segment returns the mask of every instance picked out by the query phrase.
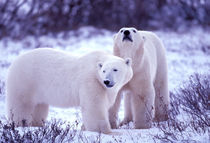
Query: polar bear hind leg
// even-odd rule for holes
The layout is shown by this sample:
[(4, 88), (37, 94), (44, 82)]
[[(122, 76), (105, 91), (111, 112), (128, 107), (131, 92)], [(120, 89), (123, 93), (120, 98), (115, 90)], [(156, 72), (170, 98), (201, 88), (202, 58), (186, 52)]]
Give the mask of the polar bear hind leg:
[[(153, 120), (158, 121), (166, 121), (168, 119), (169, 105), (170, 101), (169, 100), (168, 83), (167, 79), (163, 73), (159, 72), (159, 76), (158, 74), (156, 81), (155, 82), (155, 119)], [(162, 77), (161, 75), (162, 73)]]
[(7, 113), (8, 119), (10, 123), (14, 122), (16, 126), (30, 126), (32, 121), (32, 113), (34, 108), (32, 104), (30, 103), (25, 103), (18, 101), (15, 101), (8, 103), (7, 108)]

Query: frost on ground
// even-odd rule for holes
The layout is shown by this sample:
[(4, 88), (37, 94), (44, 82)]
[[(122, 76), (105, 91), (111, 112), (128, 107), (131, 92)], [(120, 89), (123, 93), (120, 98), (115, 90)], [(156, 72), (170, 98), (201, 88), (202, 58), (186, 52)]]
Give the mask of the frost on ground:
[[(96, 133), (86, 132), (80, 131), (81, 124), (81, 116), (80, 109), (78, 108), (63, 109), (51, 107), (49, 112), (48, 121), (52, 123), (48, 123), (44, 128), (49, 135), (56, 136), (56, 134), (48, 129), (52, 129), (59, 133), (57, 138), (49, 140), (42, 135), (44, 141), (55, 141), (59, 142), (62, 140), (67, 143), (71, 137), (76, 137), (70, 141), (79, 142), (101, 142), (157, 142), (184, 141), (186, 140), (196, 142), (209, 142), (209, 122), (206, 125), (208, 128), (203, 130), (198, 128), (199, 132), (198, 132), (185, 121), (191, 121), (194, 116), (189, 116), (182, 110), (175, 112), (177, 119), (171, 119), (171, 121), (166, 123), (154, 123), (154, 127), (150, 129), (138, 130), (132, 129), (133, 127), (132, 123), (123, 126), (115, 131), (122, 133), (122, 136), (118, 136), (100, 135)], [(42, 47), (51, 47), (64, 50), (70, 52), (81, 55), (94, 50), (104, 50), (112, 53), (113, 37), (114, 33), (109, 31), (96, 29), (92, 27), (83, 27), (78, 30), (59, 34), (55, 37), (50, 35), (36, 38), (29, 36), (23, 39), (12, 40), (8, 38), (6, 38), (0, 41), (0, 120), (4, 123), (0, 123), (0, 135), (4, 129), (4, 131), (14, 128), (1, 125), (6, 122), (5, 113), (5, 81), (7, 74), (8, 68), (11, 63), (19, 54), (32, 49)], [(180, 33), (172, 32), (154, 31), (162, 39), (167, 51), (169, 86), (172, 97), (178, 88), (189, 79), (189, 77), (195, 73), (206, 74), (208, 75), (210, 70), (210, 38), (209, 31), (199, 27), (195, 27)], [(53, 119), (60, 120), (61, 122), (68, 122), (61, 126), (62, 128), (59, 132), (58, 126), (53, 128)], [(11, 130), (11, 132), (16, 132), (13, 135), (18, 132), (21, 134), (28, 132), (27, 129), (18, 128), (17, 130)], [(123, 120), (124, 114), (122, 105), (119, 114), (119, 120)], [(35, 137), (35, 133), (40, 132), (42, 133), (41, 129), (35, 128), (30, 128), (29, 131), (33, 131)], [(73, 131), (66, 128), (75, 124), (75, 120), (77, 124)], [(177, 136), (172, 136), (173, 131), (179, 135)], [(182, 104), (182, 102), (173, 102), (173, 104)], [(208, 110), (207, 111), (208, 115), (210, 114)], [(183, 123), (183, 126), (178, 125)], [(172, 101), (178, 100), (177, 98)], [(205, 88), (209, 90), (209, 87)], [(170, 133), (167, 129), (170, 129)], [(25, 141), (27, 138), (23, 138)]]

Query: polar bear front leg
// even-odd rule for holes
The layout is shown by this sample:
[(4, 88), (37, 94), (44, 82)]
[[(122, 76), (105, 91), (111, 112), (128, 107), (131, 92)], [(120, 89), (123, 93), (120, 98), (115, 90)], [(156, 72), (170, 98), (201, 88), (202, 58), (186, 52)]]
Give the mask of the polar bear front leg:
[(133, 94), (132, 99), (132, 111), (133, 115), (134, 125), (136, 129), (143, 129), (150, 128), (152, 125), (152, 120), (154, 117), (154, 110), (155, 93), (154, 88), (153, 86), (149, 86), (151, 87), (143, 88), (140, 90), (142, 91), (137, 93), (137, 92)]
[(79, 92), (80, 108), (81, 106), (82, 117), (84, 128), (82, 128), (88, 131), (93, 131), (106, 134), (111, 133), (111, 128), (109, 123), (108, 106), (107, 102), (108, 102), (107, 96), (104, 94), (106, 94), (100, 86), (93, 84), (84, 84), (80, 86)]
[(118, 116), (118, 112), (120, 107), (122, 95), (122, 92), (118, 92), (118, 94), (114, 104), (109, 110), (109, 121), (112, 129), (116, 129), (118, 127), (117, 122)]
[(133, 93), (129, 92), (125, 94), (124, 99), (124, 104), (125, 112), (125, 116), (123, 120), (120, 124), (121, 125), (126, 124), (133, 120), (131, 106), (131, 100), (132, 94)]
[(106, 108), (104, 108), (103, 103), (99, 102), (97, 103), (92, 103), (92, 105), (86, 105), (82, 107), (82, 116), (84, 124), (85, 130), (98, 132), (107, 134), (111, 133), (111, 129), (108, 118), (108, 109)]

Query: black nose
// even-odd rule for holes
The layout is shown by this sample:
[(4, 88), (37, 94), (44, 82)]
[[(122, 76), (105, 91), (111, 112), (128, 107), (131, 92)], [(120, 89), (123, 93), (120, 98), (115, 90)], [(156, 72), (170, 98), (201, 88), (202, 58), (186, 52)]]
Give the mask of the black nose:
[(105, 80), (104, 83), (105, 85), (109, 85), (110, 83), (110, 81), (109, 80)]
[(130, 31), (129, 30), (125, 30), (124, 33), (124, 35), (128, 36), (130, 33)]

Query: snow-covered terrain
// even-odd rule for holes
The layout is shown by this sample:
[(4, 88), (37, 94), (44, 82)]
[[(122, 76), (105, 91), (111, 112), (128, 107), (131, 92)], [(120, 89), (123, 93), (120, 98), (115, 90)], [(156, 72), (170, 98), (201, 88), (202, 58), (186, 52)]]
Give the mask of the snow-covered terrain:
[[(8, 68), (12, 61), (20, 54), (32, 49), (42, 47), (51, 47), (64, 50), (67, 52), (75, 53), (80, 55), (94, 50), (103, 50), (107, 51), (112, 52), (113, 40), (113, 34), (115, 33), (106, 30), (96, 29), (92, 27), (83, 27), (78, 30), (65, 33), (61, 33), (56, 36), (57, 37), (49, 35), (47, 36), (42, 36), (37, 38), (29, 36), (23, 39), (12, 40), (8, 38), (6, 38), (0, 41), (0, 110), (0, 120), (6, 121), (5, 114), (5, 81), (7, 74)], [(162, 39), (167, 51), (168, 68), (169, 70), (168, 74), (169, 76), (169, 88), (171, 92), (189, 78), (189, 76), (196, 72), (199, 73), (210, 73), (210, 31), (206, 31), (199, 27), (195, 27), (190, 29), (183, 32), (178, 33), (169, 31), (166, 32), (162, 31), (153, 31)], [(122, 127), (122, 129), (118, 129), (117, 131), (122, 133), (122, 136), (114, 136), (102, 135), (102, 142), (122, 141), (123, 142), (154, 142), (153, 138), (149, 135), (154, 135), (159, 134), (159, 129), (155, 127), (150, 129), (139, 130), (131, 129), (126, 129)], [(73, 123), (77, 120), (81, 121), (81, 116), (79, 108), (62, 109), (51, 107), (49, 112), (48, 121), (52, 118), (60, 119), (67, 122)], [(201, 136), (193, 133), (191, 139), (197, 142), (208, 142), (209, 138), (207, 133)], [(123, 106), (122, 106), (119, 113), (119, 120), (122, 120), (124, 115)], [(83, 132), (89, 136), (97, 135), (95, 133)], [(81, 125), (80, 122), (78, 129)], [(132, 129), (132, 123), (131, 126)]]

